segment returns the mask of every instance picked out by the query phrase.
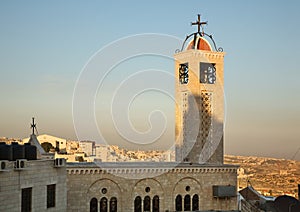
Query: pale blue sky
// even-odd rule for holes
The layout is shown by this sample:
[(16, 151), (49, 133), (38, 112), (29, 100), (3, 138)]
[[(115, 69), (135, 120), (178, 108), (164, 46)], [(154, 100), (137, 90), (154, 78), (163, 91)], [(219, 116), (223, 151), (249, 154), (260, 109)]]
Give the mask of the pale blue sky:
[[(240, 1), (236, 0), (220, 1), (88, 1), (2, 1), (0, 3), (0, 74), (0, 95), (1, 111), (0, 136), (13, 137), (26, 137), (30, 133), (29, 124), (32, 116), (36, 116), (39, 132), (74, 139), (75, 135), (72, 118), (72, 96), (76, 81), (83, 67), (94, 53), (107, 44), (123, 37), (143, 33), (164, 33), (184, 39), (186, 35), (194, 31), (189, 22), (195, 20), (198, 13), (209, 23), (205, 29), (207, 33), (213, 34), (218, 46), (222, 46), (226, 52), (225, 63), (226, 127), (225, 151), (229, 154), (252, 155), (260, 155), (291, 158), (300, 145), (300, 94), (299, 82), (300, 72), (298, 64), (300, 57), (299, 0), (282, 1), (274, 0), (257, 1)], [(300, 160), (300, 152), (296, 158)], [(180, 47), (174, 46), (174, 50)]]

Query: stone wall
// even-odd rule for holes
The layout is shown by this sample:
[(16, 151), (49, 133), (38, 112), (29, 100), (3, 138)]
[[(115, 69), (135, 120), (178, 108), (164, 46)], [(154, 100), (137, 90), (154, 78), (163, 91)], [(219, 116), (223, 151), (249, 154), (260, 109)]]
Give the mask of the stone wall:
[[(45, 211), (49, 212), (56, 211), (66, 211), (67, 188), (66, 187), (66, 167), (54, 168), (53, 163), (54, 165), (54, 160), (33, 160), (31, 161), (25, 161), (25, 169), (16, 170), (14, 167), (14, 161), (5, 161), (6, 165), (5, 169), (0, 171), (0, 211), (18, 212), (21, 211), (21, 194), (23, 188), (32, 188), (32, 212), (40, 212)], [(56, 184), (56, 194), (55, 207), (47, 208), (47, 186), (52, 184)]]
[[(134, 211), (134, 200), (139, 195), (143, 200), (145, 196), (150, 196), (151, 201), (156, 194), (159, 198), (160, 211), (175, 211), (175, 199), (178, 194), (184, 196), (188, 194), (192, 196), (195, 194), (199, 195), (199, 202), (200, 210), (237, 210), (237, 197), (219, 198), (213, 197), (212, 185), (237, 185), (237, 167), (225, 165), (217, 166), (186, 165), (168, 169), (164, 167), (157, 166), (131, 167), (122, 166), (109, 168), (101, 168), (92, 163), (87, 163), (82, 165), (78, 164), (68, 164), (67, 170), (68, 174), (67, 178), (68, 196), (67, 204), (68, 211), (89, 211), (90, 207), (90, 199), (97, 198), (99, 211), (99, 202), (102, 197), (106, 197), (109, 201), (112, 197), (116, 197), (118, 201), (118, 211)], [(142, 179), (134, 179), (137, 175), (145, 177)], [(189, 185), (189, 190), (186, 189)], [(106, 192), (103, 192), (104, 187)]]
[[(176, 159), (176, 161), (189, 161), (195, 163), (207, 163), (222, 164), (223, 160), (224, 110), (224, 57), (225, 53), (221, 52), (214, 52), (194, 50), (189, 50), (183, 51), (174, 55), (175, 61), (175, 97), (176, 101), (175, 114)], [(214, 84), (202, 83), (200, 81), (200, 63), (207, 63), (214, 64), (216, 71), (216, 80)], [(179, 81), (179, 67), (183, 64), (188, 64), (188, 71), (189, 79), (187, 84), (181, 84)]]

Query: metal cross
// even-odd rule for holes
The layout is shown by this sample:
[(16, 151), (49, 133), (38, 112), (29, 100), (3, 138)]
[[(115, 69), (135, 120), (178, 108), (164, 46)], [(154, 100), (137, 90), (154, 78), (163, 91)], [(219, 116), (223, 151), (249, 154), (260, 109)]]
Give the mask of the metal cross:
[(34, 117), (32, 117), (32, 125), (31, 123), (32, 132), (33, 136), (35, 134), (34, 131), (36, 128), (36, 124), (34, 122)]
[(200, 29), (201, 25), (206, 25), (207, 24), (207, 20), (206, 22), (201, 22), (201, 18), (199, 17), (202, 15), (198, 14), (198, 20), (196, 22), (192, 22), (191, 25), (198, 25), (198, 33), (200, 33)]

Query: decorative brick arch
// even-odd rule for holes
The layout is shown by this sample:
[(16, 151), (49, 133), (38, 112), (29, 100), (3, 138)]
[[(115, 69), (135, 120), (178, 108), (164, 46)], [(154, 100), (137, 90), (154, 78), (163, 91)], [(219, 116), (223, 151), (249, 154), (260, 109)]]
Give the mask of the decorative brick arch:
[(134, 186), (132, 190), (132, 205), (134, 209), (134, 202), (135, 198), (139, 196), (140, 198), (141, 196), (142, 200), (147, 196), (149, 196), (151, 200), (151, 205), (153, 200), (153, 199), (155, 196), (159, 198), (159, 204), (161, 209), (164, 208), (164, 191), (162, 186), (159, 181), (155, 180), (151, 178), (147, 178), (145, 179), (139, 180)]
[(100, 179), (92, 183), (88, 189), (86, 196), (87, 208), (89, 208), (90, 200), (93, 198), (97, 198), (99, 202), (99, 200), (104, 197), (108, 199), (108, 203), (112, 198), (116, 198), (117, 200), (118, 208), (122, 208), (121, 204), (122, 200), (121, 202), (122, 195), (121, 194), (121, 190), (118, 184), (112, 180), (111, 179), (103, 178), (105, 179)]
[[(202, 197), (198, 194), (203, 194), (203, 192), (202, 188), (200, 184), (196, 179), (190, 177), (186, 177), (179, 180), (178, 180), (173, 189), (173, 202), (172, 207), (174, 211), (175, 209), (175, 203), (177, 195), (181, 195), (182, 199), (182, 207), (184, 211), (184, 197), (188, 195), (189, 195), (191, 203), (190, 201), (190, 203), (192, 208), (192, 200), (194, 195), (198, 195), (198, 198), (201, 198)], [(199, 203), (199, 199), (198, 199), (198, 203)]]

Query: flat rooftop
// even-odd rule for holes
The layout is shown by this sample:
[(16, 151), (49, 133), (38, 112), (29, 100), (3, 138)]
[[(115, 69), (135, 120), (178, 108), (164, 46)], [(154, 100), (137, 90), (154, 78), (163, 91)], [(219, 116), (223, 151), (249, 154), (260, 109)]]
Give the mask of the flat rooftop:
[(66, 164), (67, 168), (98, 168), (96, 167), (105, 168), (171, 168), (169, 169), (176, 168), (232, 168), (236, 169), (240, 166), (228, 164), (201, 164), (191, 163), (185, 162), (187, 163), (166, 162), (71, 162)]

